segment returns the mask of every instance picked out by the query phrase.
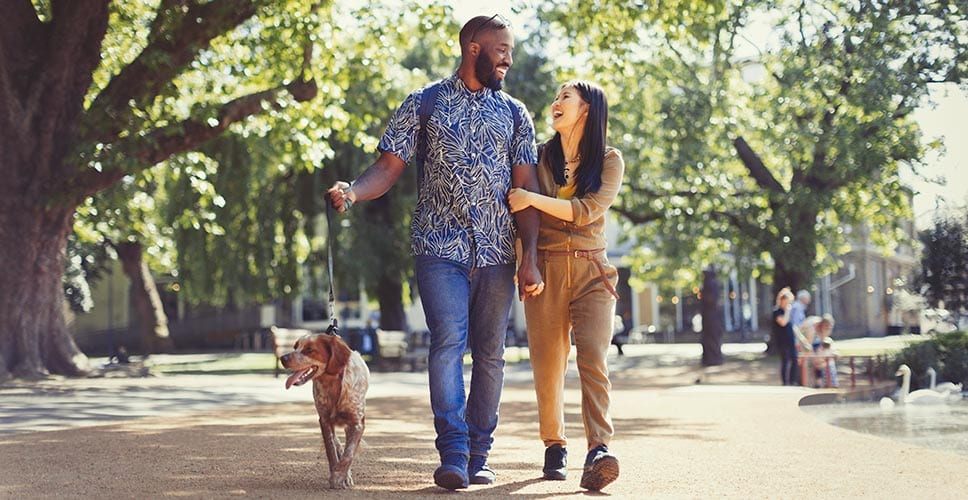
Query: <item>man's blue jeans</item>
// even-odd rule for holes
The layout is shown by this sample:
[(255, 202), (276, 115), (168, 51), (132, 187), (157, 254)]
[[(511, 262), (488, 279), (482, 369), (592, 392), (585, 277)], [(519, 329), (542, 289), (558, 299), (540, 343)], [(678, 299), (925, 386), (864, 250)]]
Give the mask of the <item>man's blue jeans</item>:
[[(416, 256), (416, 277), (430, 335), (429, 376), (431, 403), (437, 436), (436, 447), (442, 459), (448, 455), (455, 454), (488, 456), (498, 420), (498, 410), (504, 378), (504, 346), (510, 308), (514, 295), (513, 277), (515, 272), (513, 264), (476, 268), (454, 261), (428, 256)], [(468, 346), (471, 352), (472, 364), (469, 394), (465, 396), (463, 369), (463, 355)]]

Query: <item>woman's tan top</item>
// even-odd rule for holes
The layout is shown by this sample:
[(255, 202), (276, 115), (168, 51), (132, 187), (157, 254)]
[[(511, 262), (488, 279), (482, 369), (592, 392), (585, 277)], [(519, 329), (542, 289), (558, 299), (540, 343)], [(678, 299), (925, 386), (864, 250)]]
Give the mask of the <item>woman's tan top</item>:
[[(573, 222), (567, 222), (542, 212), (538, 241), (538, 249), (563, 251), (582, 250), (594, 250), (606, 248), (605, 227), (605, 214), (614, 201), (620, 188), (624, 172), (624, 161), (619, 151), (609, 147), (605, 152), (602, 173), (602, 184), (597, 192), (587, 193), (580, 198), (571, 198)], [(546, 154), (542, 154), (538, 164), (537, 171), (541, 194), (552, 197), (558, 197), (559, 186), (555, 183)]]

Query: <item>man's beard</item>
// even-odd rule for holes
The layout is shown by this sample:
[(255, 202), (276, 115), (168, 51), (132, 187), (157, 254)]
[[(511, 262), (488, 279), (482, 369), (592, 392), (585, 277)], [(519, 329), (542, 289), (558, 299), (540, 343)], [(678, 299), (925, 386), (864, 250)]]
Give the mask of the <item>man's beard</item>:
[(493, 90), (498, 91), (502, 89), (503, 85), (503, 80), (498, 78), (497, 67), (490, 62), (486, 57), (478, 57), (475, 63), (475, 77), (485, 86)]

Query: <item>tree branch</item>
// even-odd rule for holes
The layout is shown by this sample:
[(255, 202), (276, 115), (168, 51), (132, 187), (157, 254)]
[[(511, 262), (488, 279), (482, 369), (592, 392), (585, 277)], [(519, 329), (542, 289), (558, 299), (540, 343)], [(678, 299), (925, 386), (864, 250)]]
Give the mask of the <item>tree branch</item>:
[(171, 126), (153, 130), (143, 136), (120, 142), (115, 145), (123, 155), (137, 160), (140, 166), (133, 169), (116, 168), (99, 172), (88, 168), (72, 182), (72, 191), (86, 197), (112, 185), (124, 176), (136, 173), (180, 153), (196, 150), (199, 146), (223, 133), (228, 127), (249, 117), (263, 113), (270, 108), (279, 109), (278, 98), (281, 91), (286, 91), (295, 98), (297, 102), (306, 102), (315, 97), (318, 90), (314, 80), (304, 81), (300, 80), (286, 85), (237, 98), (225, 104), (220, 108), (216, 118), (193, 117)]
[(35, 60), (26, 62), (32, 67), (27, 75), (22, 113), (19, 117), (37, 148), (32, 154), (37, 168), (28, 174), (39, 181), (28, 183), (39, 197), (51, 179), (63, 178), (64, 163), (59, 161), (68, 145), (67, 137), (71, 137), (77, 118), (82, 115), (84, 99), (93, 79), (93, 72), (101, 61), (101, 45), (108, 28), (109, 0), (51, 0), (51, 20), (41, 29), (47, 32), (31, 41), (36, 45), (28, 49)]
[(23, 106), (22, 99), (30, 79), (26, 76), (34, 75), (34, 69), (40, 58), (36, 53), (38, 46), (36, 40), (42, 37), (44, 25), (40, 21), (30, 0), (7, 0), (0, 3), (0, 117), (4, 118), (3, 129), (8, 130), (16, 130), (22, 136), (25, 130), (23, 119)]
[(110, 82), (94, 101), (85, 117), (83, 130), (87, 132), (84, 142), (110, 142), (121, 132), (123, 123), (127, 123), (131, 112), (131, 102), (135, 103), (134, 107), (143, 107), (160, 92), (195, 59), (199, 52), (209, 47), (213, 40), (238, 26), (253, 16), (262, 2), (258, 0), (213, 0), (209, 2), (168, 0), (161, 4), (156, 18), (153, 22), (148, 44), (141, 53)]
[(742, 137), (737, 137), (733, 142), (735, 148), (740, 158), (756, 182), (758, 186), (773, 193), (782, 194), (787, 192), (767, 168), (760, 158)]
[(645, 213), (645, 214), (630, 210), (618, 205), (613, 205), (609, 208), (614, 212), (622, 216), (634, 224), (643, 224), (662, 219), (664, 217), (664, 213), (658, 212)]

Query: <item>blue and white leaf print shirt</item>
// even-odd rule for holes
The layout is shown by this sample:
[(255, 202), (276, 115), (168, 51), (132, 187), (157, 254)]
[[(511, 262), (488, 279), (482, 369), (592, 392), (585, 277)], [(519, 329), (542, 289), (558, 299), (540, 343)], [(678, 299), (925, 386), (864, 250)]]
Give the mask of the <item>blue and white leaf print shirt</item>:
[[(412, 254), (433, 256), (481, 267), (515, 262), (513, 219), (506, 198), (511, 186), (511, 166), (521, 164), (536, 164), (535, 128), (524, 104), (506, 94), (487, 87), (472, 93), (455, 74), (441, 82), (433, 111), (427, 123), (428, 152), (417, 202), (411, 225)], [(410, 94), (392, 117), (378, 147), (409, 163), (415, 157), (419, 130), (419, 107), (425, 87)], [(518, 113), (518, 129), (514, 130), (514, 113)]]

